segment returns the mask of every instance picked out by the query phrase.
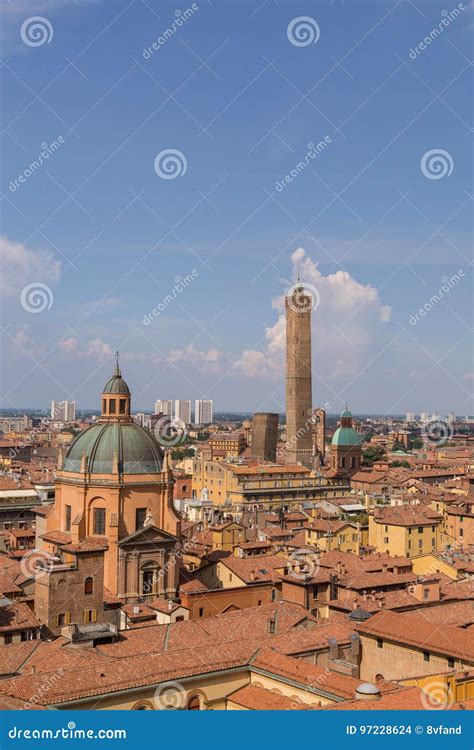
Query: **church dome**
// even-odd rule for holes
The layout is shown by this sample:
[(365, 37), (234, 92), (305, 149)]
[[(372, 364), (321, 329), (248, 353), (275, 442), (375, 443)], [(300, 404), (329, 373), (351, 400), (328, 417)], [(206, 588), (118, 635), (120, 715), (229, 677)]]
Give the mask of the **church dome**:
[(108, 380), (103, 389), (102, 393), (107, 394), (121, 394), (130, 395), (130, 391), (128, 385), (122, 376), (119, 365), (118, 360), (118, 352), (117, 354), (117, 359), (115, 368), (113, 376)]
[(63, 472), (80, 472), (84, 453), (86, 458), (88, 472), (96, 474), (109, 474), (113, 472), (115, 457), (118, 464), (118, 470), (123, 474), (152, 474), (161, 472), (163, 464), (163, 451), (152, 435), (136, 423), (131, 422), (99, 422), (83, 431), (73, 442), (69, 448), (64, 458), (62, 468)]
[(331, 441), (331, 445), (336, 446), (356, 446), (361, 444), (362, 438), (360, 434), (355, 430), (351, 427), (339, 427), (335, 432)]

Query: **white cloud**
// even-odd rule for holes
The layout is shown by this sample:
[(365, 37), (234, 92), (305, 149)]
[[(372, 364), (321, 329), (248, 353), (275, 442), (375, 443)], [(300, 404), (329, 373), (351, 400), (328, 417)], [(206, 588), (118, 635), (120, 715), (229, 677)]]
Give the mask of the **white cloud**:
[[(319, 297), (319, 304), (313, 309), (313, 368), (322, 379), (349, 379), (358, 373), (366, 364), (382, 335), (383, 324), (390, 320), (391, 308), (382, 304), (376, 287), (359, 283), (346, 270), (325, 276), (319, 271), (317, 262), (306, 256), (304, 249), (299, 248), (292, 254), (293, 277), (297, 277), (298, 267), (301, 280), (315, 290)], [(273, 301), (273, 306), (279, 313), (276, 323), (265, 331), (266, 344), (262, 350), (245, 350), (236, 365), (245, 376), (274, 379), (284, 376), (284, 355), (286, 339), (285, 304), (285, 294), (293, 284), (288, 283), (284, 293)]]
[(182, 349), (176, 349), (172, 351), (167, 359), (174, 363), (185, 363), (196, 367), (200, 372), (217, 374), (222, 371), (223, 361), (223, 357), (222, 352), (214, 348), (207, 350), (198, 350), (191, 344)]
[(26, 284), (33, 282), (53, 283), (59, 280), (61, 273), (61, 264), (50, 252), (41, 250), (33, 250), (20, 243), (11, 242), (6, 237), (0, 236), (0, 284), (5, 294), (16, 296)]
[(61, 341), (58, 345), (59, 349), (68, 356), (73, 357), (90, 358), (99, 361), (103, 361), (112, 355), (112, 349), (109, 344), (98, 338), (93, 339), (86, 342), (82, 342), (76, 338), (68, 338)]

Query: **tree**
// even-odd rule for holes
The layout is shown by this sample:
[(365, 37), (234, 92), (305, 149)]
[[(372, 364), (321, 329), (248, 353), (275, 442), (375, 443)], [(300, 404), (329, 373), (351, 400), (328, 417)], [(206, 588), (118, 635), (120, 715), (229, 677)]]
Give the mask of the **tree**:
[(412, 442), (412, 448), (417, 449), (421, 449), (423, 446), (423, 441), (422, 439), (418, 437), (414, 437), (411, 442)]
[(372, 467), (374, 463), (379, 461), (386, 457), (386, 451), (384, 447), (380, 446), (372, 446), (374, 447), (369, 447), (363, 451), (362, 456), (362, 465), (365, 466)]
[(409, 462), (404, 460), (400, 461), (401, 460), (397, 460), (392, 462), (388, 465), (392, 468), (396, 468), (401, 467), (406, 468), (410, 468), (410, 466)]
[(402, 442), (395, 440), (392, 446), (392, 452), (398, 451), (402, 451), (405, 452), (405, 447)]

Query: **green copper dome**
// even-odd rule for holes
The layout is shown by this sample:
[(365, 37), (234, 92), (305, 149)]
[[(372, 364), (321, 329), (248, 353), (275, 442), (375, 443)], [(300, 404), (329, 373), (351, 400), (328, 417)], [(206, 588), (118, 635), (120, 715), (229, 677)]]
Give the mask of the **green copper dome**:
[(335, 432), (331, 441), (331, 445), (336, 446), (356, 446), (361, 444), (362, 440), (362, 436), (358, 433), (351, 427), (339, 427)]
[(84, 452), (87, 460), (87, 471), (96, 474), (113, 473), (115, 454), (117, 460), (120, 473), (129, 474), (139, 474), (158, 473), (162, 471), (163, 459), (163, 454), (159, 445), (150, 433), (134, 422), (99, 422), (85, 430), (74, 440), (64, 458), (62, 470), (66, 472), (80, 472)]
[(353, 415), (352, 414), (349, 409), (348, 410), (347, 408), (347, 406), (341, 414), (341, 418), (352, 418)]
[(118, 351), (116, 354), (116, 364), (113, 376), (108, 380), (102, 392), (106, 394), (121, 394), (130, 395), (130, 391), (128, 385), (124, 379), (123, 379), (119, 365), (118, 356)]

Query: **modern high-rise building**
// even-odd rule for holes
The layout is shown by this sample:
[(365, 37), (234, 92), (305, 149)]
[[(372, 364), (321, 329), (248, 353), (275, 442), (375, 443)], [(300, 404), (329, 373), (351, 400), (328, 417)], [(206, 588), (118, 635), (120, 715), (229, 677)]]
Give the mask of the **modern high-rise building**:
[(312, 466), (313, 443), (312, 386), (311, 337), (311, 322), (312, 298), (305, 290), (299, 282), (285, 299), (286, 315), (286, 464), (300, 463), (308, 467)]
[(195, 400), (194, 423), (198, 425), (207, 424), (212, 423), (213, 419), (213, 400)]
[(450, 412), (447, 418), (449, 423), (452, 423), (456, 421), (456, 416), (454, 412)]
[(276, 462), (276, 456), (278, 437), (278, 427), (279, 415), (276, 413), (254, 413), (252, 423), (252, 430), (251, 453), (252, 457), (260, 461), (267, 461)]
[(172, 416), (173, 404), (172, 400), (156, 400), (155, 403), (154, 414), (163, 414), (168, 416)]
[(425, 422), (429, 420), (430, 416), (428, 413), (422, 412), (420, 415), (420, 420), (421, 422)]
[(191, 400), (174, 400), (174, 418), (177, 420), (182, 420), (186, 425), (191, 423)]
[(76, 401), (52, 401), (51, 403), (51, 419), (55, 421), (66, 422), (76, 421)]
[(405, 421), (408, 423), (412, 423), (416, 421), (416, 417), (415, 413), (409, 412), (407, 412)]

